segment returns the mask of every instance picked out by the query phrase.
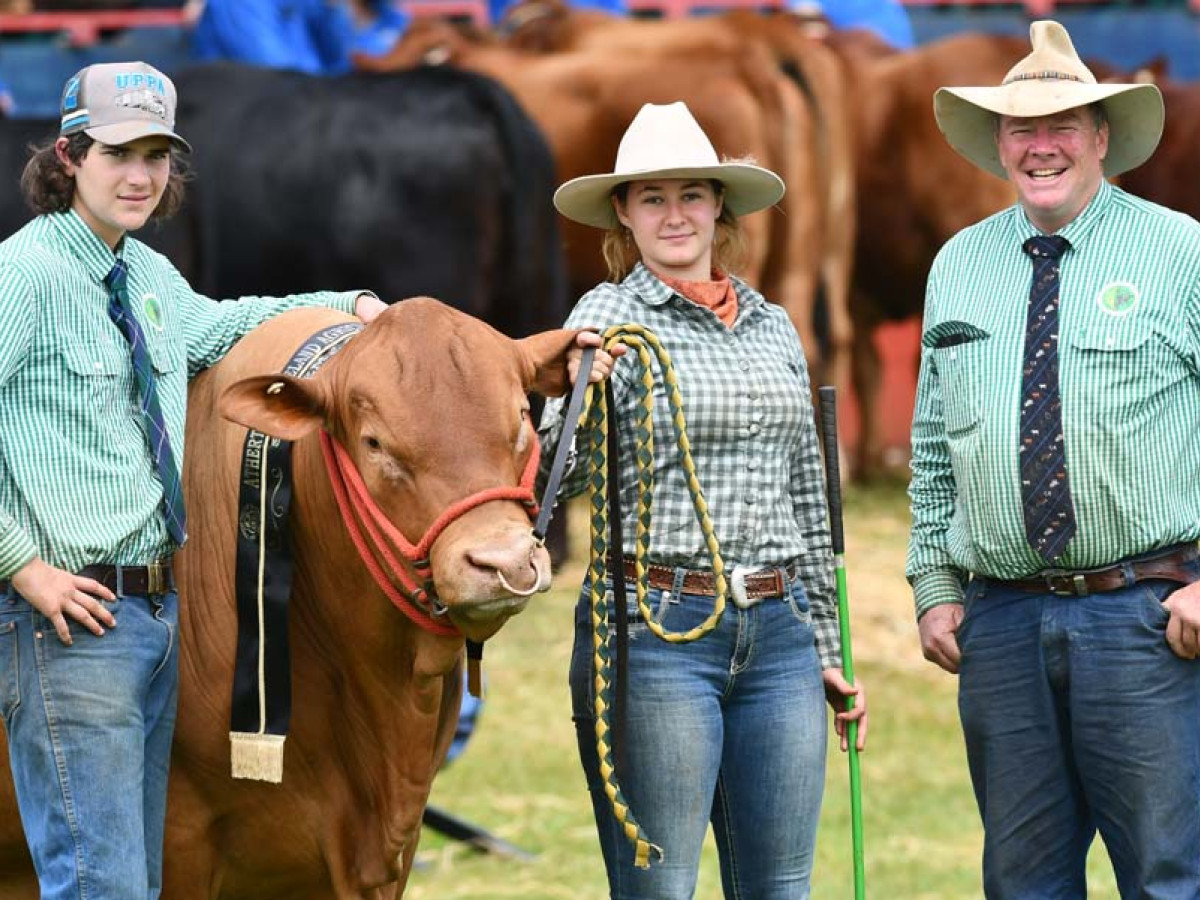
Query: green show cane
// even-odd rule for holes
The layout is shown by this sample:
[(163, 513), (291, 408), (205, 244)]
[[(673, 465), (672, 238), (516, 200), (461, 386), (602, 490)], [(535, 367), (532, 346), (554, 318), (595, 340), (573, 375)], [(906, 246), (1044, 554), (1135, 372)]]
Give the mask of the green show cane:
[[(836, 413), (836, 387), (822, 385), (819, 389), (820, 425), (824, 455), (827, 499), (830, 523), (832, 549), (834, 556), (838, 614), (844, 677), (848, 683), (855, 684), (850, 629), (848, 595), (844, 554), (845, 550)], [(847, 730), (855, 900), (865, 900), (865, 872), (863, 843), (860, 755), (856, 747), (858, 722), (850, 722)], [(854, 709), (855, 697), (847, 697), (846, 710)]]

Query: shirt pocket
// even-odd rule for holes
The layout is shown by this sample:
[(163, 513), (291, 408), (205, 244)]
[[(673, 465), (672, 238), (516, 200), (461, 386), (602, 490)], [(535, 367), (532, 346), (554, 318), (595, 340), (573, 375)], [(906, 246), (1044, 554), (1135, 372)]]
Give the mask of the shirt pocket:
[(1149, 322), (1126, 322), (1117, 327), (1091, 326), (1070, 335), (1068, 347), (1071, 356), (1064, 378), (1071, 378), (1070, 396), (1077, 405), (1080, 419), (1095, 429), (1126, 428), (1135, 422), (1150, 425), (1180, 397), (1189, 397), (1194, 390), (1192, 362), (1172, 344), (1171, 335), (1161, 332)]
[(944, 422), (947, 436), (951, 441), (968, 436), (976, 432), (979, 426), (982, 391), (985, 384), (985, 366), (990, 337), (984, 336), (954, 345), (931, 350), (941, 386)]

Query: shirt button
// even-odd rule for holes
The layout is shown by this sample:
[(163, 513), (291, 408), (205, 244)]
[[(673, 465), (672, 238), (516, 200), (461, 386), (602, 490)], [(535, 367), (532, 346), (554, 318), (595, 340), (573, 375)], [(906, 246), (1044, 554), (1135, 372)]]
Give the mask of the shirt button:
[(755, 435), (759, 433), (760, 427), (757, 423), (749, 424), (748, 431), (750, 434)]
[(749, 494), (745, 496), (745, 503), (748, 505), (753, 505), (757, 502), (757, 498), (755, 494)]
[(102, 362), (97, 361), (94, 363), (94, 367), (97, 371), (101, 371), (103, 368)]
[(755, 471), (759, 466), (759, 461), (755, 458), (750, 458), (747, 463), (747, 468), (751, 471)]
[(747, 395), (747, 399), (751, 401), (756, 401), (759, 399), (759, 395), (755, 392), (752, 392)]
[(739, 363), (739, 368), (743, 371), (749, 371), (751, 367), (750, 361), (746, 360), (741, 360)]

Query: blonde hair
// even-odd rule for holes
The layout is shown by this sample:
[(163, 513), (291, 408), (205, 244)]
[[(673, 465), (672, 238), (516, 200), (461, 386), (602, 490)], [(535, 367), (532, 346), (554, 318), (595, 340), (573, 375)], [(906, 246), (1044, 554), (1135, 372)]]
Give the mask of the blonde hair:
[[(744, 262), (746, 254), (746, 239), (741, 223), (725, 204), (716, 222), (713, 244), (712, 267), (724, 273), (737, 274)], [(602, 243), (602, 254), (607, 267), (609, 280), (614, 283), (619, 283), (631, 272), (641, 257), (631, 232), (626, 226), (619, 224), (605, 232)], [(613, 189), (612, 194), (624, 206), (630, 182), (623, 182)], [(724, 188), (720, 181), (712, 180), (713, 187), (718, 197), (723, 196)]]

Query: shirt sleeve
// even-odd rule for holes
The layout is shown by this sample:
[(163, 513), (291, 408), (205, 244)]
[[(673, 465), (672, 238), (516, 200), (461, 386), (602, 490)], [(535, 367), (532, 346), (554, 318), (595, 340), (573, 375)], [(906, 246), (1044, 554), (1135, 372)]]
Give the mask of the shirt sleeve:
[[(32, 344), (37, 320), (37, 303), (36, 294), (25, 277), (13, 265), (0, 266), (0, 333), (6, 337), (0, 344), (0, 391), (5, 386), (24, 361)], [(7, 579), (37, 556), (37, 548), (31, 536), (22, 528), (9, 510), (0, 506), (0, 578)]]
[(181, 311), (187, 351), (189, 377), (218, 362), (240, 338), (266, 320), (287, 310), (306, 307), (328, 307), (353, 315), (357, 297), (371, 291), (321, 292), (297, 294), (282, 298), (248, 297), (218, 302), (195, 292), (176, 270), (171, 275), (174, 299)]
[(800, 366), (805, 414), (801, 427), (800, 438), (791, 461), (791, 497), (794, 516), (804, 538), (807, 550), (799, 559), (799, 574), (809, 600), (816, 645), (822, 668), (839, 668), (842, 663), (832, 548), (824, 483), (824, 477), (813, 410), (810, 402), (811, 382), (802, 350), (797, 339), (795, 350)]
[[(910, 494), (912, 527), (905, 572), (914, 590), (917, 619), (934, 606), (950, 603), (961, 603), (967, 574), (954, 564), (947, 548), (947, 536), (954, 510), (957, 490), (952, 468), (944, 420), (941, 385), (932, 351), (922, 344), (911, 440), (912, 450)], [(930, 312), (936, 305), (938, 265), (935, 261), (926, 292), (927, 323)]]

